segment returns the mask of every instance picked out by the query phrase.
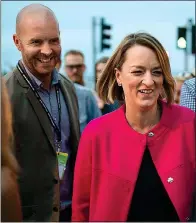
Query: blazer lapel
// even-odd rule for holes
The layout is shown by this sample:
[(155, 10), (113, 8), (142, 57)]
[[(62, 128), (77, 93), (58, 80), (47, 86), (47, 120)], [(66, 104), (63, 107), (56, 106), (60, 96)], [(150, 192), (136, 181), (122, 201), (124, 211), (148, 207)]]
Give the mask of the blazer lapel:
[(70, 96), (68, 89), (66, 88), (64, 83), (63, 82), (62, 78), (60, 76), (60, 84), (61, 90), (65, 99), (66, 105), (67, 103), (67, 107), (69, 114), (70, 122), (73, 123), (74, 123), (73, 116), (73, 112), (72, 114), (73, 109)]
[(66, 102), (69, 114), (70, 126), (71, 134), (71, 138), (70, 138), (72, 146), (72, 151), (76, 153), (77, 152), (77, 148), (80, 134), (79, 129), (79, 118), (74, 116), (77, 114), (78, 110), (78, 109), (75, 104), (72, 100), (72, 98), (70, 94), (70, 90), (72, 93), (73, 89), (71, 89), (70, 85), (67, 84), (60, 75), (60, 84), (61, 90), (64, 96), (65, 102)]
[(17, 68), (13, 70), (18, 80), (22, 87), (26, 88), (27, 89), (25, 92), (29, 101), (31, 104), (36, 114), (43, 129), (55, 153), (56, 153), (55, 147), (54, 145), (53, 136), (52, 127), (48, 117), (44, 109), (40, 103), (37, 99), (32, 90), (28, 85), (22, 76)]
[(53, 136), (52, 127), (48, 117), (45, 111), (40, 103), (37, 99), (30, 87), (26, 94), (29, 101), (33, 107), (36, 114), (43, 129), (50, 143), (53, 148), (55, 153), (56, 153), (55, 147), (54, 145)]

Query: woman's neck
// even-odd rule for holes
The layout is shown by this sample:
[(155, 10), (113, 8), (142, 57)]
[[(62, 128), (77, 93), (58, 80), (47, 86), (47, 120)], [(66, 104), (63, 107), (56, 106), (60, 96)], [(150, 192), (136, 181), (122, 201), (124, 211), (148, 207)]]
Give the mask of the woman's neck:
[(146, 110), (138, 109), (136, 106), (126, 105), (126, 118), (130, 126), (136, 131), (142, 134), (144, 134), (148, 132), (159, 122), (161, 117), (161, 112), (160, 107), (157, 103), (156, 105), (151, 108), (152, 109)]

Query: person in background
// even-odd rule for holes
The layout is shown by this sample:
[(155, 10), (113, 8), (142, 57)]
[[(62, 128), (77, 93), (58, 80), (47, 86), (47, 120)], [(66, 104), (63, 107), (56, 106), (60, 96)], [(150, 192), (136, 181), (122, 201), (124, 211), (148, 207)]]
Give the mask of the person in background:
[(17, 177), (19, 172), (19, 167), (12, 150), (11, 150), (13, 138), (12, 127), (12, 117), (9, 99), (8, 97), (7, 90), (5, 86), (4, 80), (1, 79), (1, 222), (21, 222), (22, 220), (21, 202), (20, 201), (19, 190), (17, 181)]
[(195, 112), (196, 112), (196, 78), (194, 78), (196, 77), (192, 78), (188, 80), (186, 80), (182, 86), (181, 90), (180, 105), (183, 106), (184, 106), (191, 109)]
[(73, 180), (73, 173), (80, 134), (79, 120), (77, 99), (72, 82), (65, 77), (58, 73), (55, 67), (60, 58), (61, 52), (60, 33), (58, 21), (52, 10), (45, 6), (40, 4), (30, 4), (23, 8), (18, 14), (16, 20), (16, 32), (13, 36), (14, 43), (22, 55), (22, 60), (19, 61), (15, 69), (11, 72), (5, 75), (6, 83), (11, 101), (13, 111), (14, 145), (18, 162), (21, 168), (21, 172), (19, 176), (19, 182), (23, 216), (23, 221), (43, 222), (46, 221), (71, 221), (71, 211)]
[(181, 89), (183, 84), (185, 80), (185, 78), (181, 77), (176, 77), (175, 80), (176, 83), (175, 88), (174, 99), (176, 104), (179, 104), (180, 102)]
[[(117, 109), (120, 105), (118, 101), (116, 100), (115, 99), (113, 104), (104, 104), (103, 100), (101, 100), (98, 96), (97, 94), (97, 100), (99, 104), (99, 108), (101, 109), (102, 113), (102, 115), (109, 113)], [(96, 62), (95, 67), (96, 74), (95, 77), (95, 87), (97, 84), (98, 79), (100, 79), (101, 75), (106, 64), (109, 59), (109, 57), (103, 57), (101, 58)]]
[[(125, 104), (120, 108), (89, 123), (82, 134), (79, 145), (75, 168), (74, 179), (72, 215), (72, 221), (120, 221), (149, 222), (154, 221), (159, 222), (190, 221), (195, 185), (195, 167), (196, 163), (195, 148), (195, 113), (187, 108), (174, 104), (174, 90), (175, 82), (172, 76), (168, 57), (166, 51), (158, 40), (150, 34), (140, 32), (128, 35), (122, 41), (108, 61), (99, 81), (97, 87), (100, 98), (106, 103), (113, 102), (115, 98)], [(162, 100), (163, 91), (166, 97)]]
[(86, 65), (84, 63), (84, 54), (81, 52), (77, 50), (69, 50), (69, 51), (65, 53), (64, 60), (64, 70), (69, 79), (74, 83), (76, 83), (80, 85), (85, 86), (84, 79), (84, 73), (86, 69)]
[(100, 78), (102, 73), (105, 67), (105, 66), (109, 59), (109, 57), (104, 57), (100, 58), (96, 63), (95, 66), (95, 71), (96, 75), (95, 80), (97, 85), (98, 78), (99, 80)]
[(86, 66), (84, 64), (84, 56), (82, 52), (75, 50), (69, 50), (65, 55), (65, 72), (67, 75), (74, 83), (75, 88), (78, 100), (79, 108), (80, 129), (81, 133), (89, 122), (94, 119), (101, 116), (101, 112), (97, 104), (97, 102), (92, 90), (84, 86), (84, 81), (83, 79)]

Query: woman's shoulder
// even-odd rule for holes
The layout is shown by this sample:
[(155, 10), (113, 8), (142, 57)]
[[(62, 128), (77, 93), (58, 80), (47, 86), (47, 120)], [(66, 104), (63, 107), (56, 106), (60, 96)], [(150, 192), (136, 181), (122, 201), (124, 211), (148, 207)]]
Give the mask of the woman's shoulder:
[(168, 104), (165, 102), (163, 102), (163, 105), (165, 109), (166, 116), (171, 123), (171, 119), (173, 121), (177, 120), (176, 121), (179, 123), (191, 122), (195, 120), (195, 112), (188, 108), (177, 104), (166, 105)]
[(179, 116), (182, 120), (183, 121), (190, 121), (194, 119), (195, 117), (195, 112), (188, 108), (183, 106), (174, 104), (173, 106), (174, 114), (178, 114)]
[(124, 116), (123, 106), (122, 106), (116, 110), (101, 116), (93, 120), (88, 123), (84, 130), (86, 133), (101, 132), (109, 131), (114, 130), (115, 130), (119, 123), (122, 123), (121, 120)]

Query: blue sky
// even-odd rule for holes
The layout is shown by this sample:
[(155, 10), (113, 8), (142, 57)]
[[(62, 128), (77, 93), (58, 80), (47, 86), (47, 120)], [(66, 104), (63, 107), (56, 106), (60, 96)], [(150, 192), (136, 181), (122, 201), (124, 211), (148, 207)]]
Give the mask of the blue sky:
[[(98, 22), (101, 17), (104, 17), (107, 23), (112, 25), (112, 40), (110, 41), (112, 45), (112, 49), (97, 54), (97, 60), (102, 56), (110, 56), (120, 42), (127, 34), (138, 31), (146, 31), (157, 37), (169, 53), (170, 61), (173, 74), (184, 70), (184, 52), (176, 48), (177, 27), (186, 25), (188, 18), (192, 18), (195, 24), (195, 1), (56, 1), (2, 1), (1, 4), (1, 55), (1, 64), (2, 70), (9, 70), (9, 66), (14, 66), (20, 58), (20, 54), (13, 43), (12, 36), (15, 32), (15, 21), (17, 13), (25, 6), (32, 3), (41, 3), (51, 8), (56, 15), (60, 25), (62, 48), (62, 58), (66, 51), (70, 49), (76, 49), (81, 50), (84, 54), (87, 67), (85, 78), (88, 86), (92, 77), (93, 64), (92, 57), (92, 17), (95, 16)], [(189, 70), (191, 71), (195, 67), (194, 56), (190, 54), (189, 59)], [(97, 24), (97, 49), (99, 52), (99, 27)]]

